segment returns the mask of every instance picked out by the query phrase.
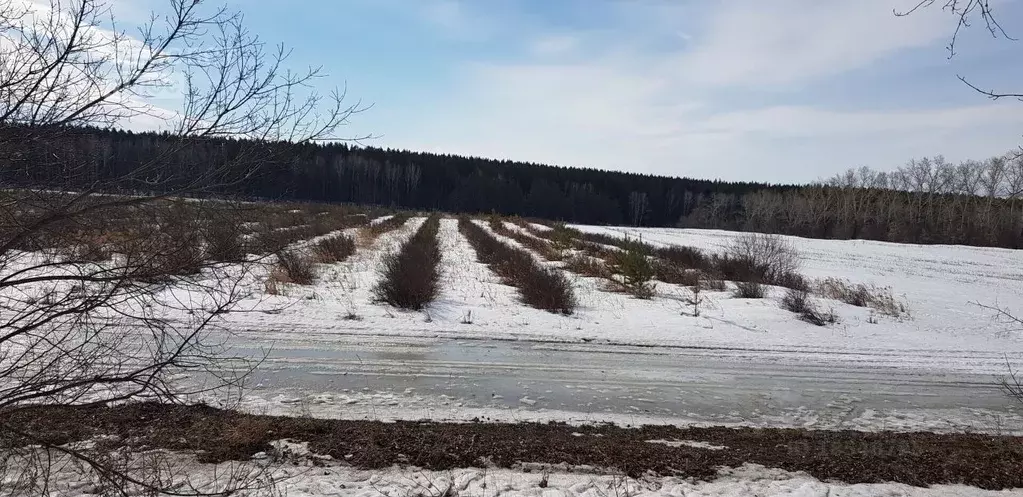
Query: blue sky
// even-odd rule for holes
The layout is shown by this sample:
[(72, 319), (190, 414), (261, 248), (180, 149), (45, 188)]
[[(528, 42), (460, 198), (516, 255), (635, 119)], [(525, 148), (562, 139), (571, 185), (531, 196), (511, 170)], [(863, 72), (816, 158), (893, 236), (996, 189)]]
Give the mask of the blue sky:
[[(891, 11), (913, 5), (914, 0), (236, 0), (231, 6), (243, 12), (251, 29), (267, 41), (284, 42), (294, 50), (291, 66), (321, 65), (330, 76), (323, 86), (347, 83), (350, 95), (374, 106), (356, 118), (347, 135), (375, 134), (368, 145), (670, 175), (779, 182), (805, 182), (863, 165), (891, 170), (916, 156), (942, 154), (953, 160), (990, 157), (1023, 143), (1023, 103), (1011, 100), (991, 102), (955, 79), (960, 72), (981, 86), (1015, 90), (1023, 89), (1023, 42), (992, 40), (979, 23), (961, 39), (958, 56), (950, 61), (945, 47), (954, 28), (954, 19), (936, 8), (898, 19)], [(1023, 37), (1023, 1), (1003, 0), (996, 4), (1008, 30)]]

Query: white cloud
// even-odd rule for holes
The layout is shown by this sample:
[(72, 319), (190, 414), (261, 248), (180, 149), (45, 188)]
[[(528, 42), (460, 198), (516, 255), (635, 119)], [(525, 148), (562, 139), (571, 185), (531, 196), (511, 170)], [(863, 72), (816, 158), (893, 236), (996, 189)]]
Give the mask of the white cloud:
[(805, 181), (864, 164), (884, 168), (897, 166), (912, 157), (942, 153), (954, 160), (991, 155), (1016, 145), (1023, 125), (1023, 117), (1014, 106), (994, 102), (976, 106), (894, 111), (837, 111), (804, 106), (777, 106), (716, 113), (712, 104), (671, 95), (670, 86), (612, 66), (561, 66), (477, 67), (469, 92), (460, 94), (460, 103), (451, 103), (431, 127), (418, 127), (409, 135), (391, 134), (394, 143), (444, 152), (516, 159), (556, 164), (738, 180)]
[[(843, 102), (809, 105), (770, 90), (828, 84), (826, 78), (869, 66), (881, 59), (915, 47), (934, 48), (934, 57), (942, 57), (949, 26), (939, 9), (900, 19), (891, 14), (900, 0), (782, 0), (774, 1), (746, 0), (716, 4), (705, 25), (692, 26), (671, 17), (660, 7), (640, 12), (645, 3), (629, 2), (631, 29), (606, 37), (604, 48), (593, 50), (599, 40), (589, 36), (579, 45), (579, 32), (553, 33), (541, 38), (527, 37), (523, 43), (532, 48), (533, 60), (503, 63), (492, 61), (466, 64), (453, 97), (420, 114), (435, 117), (428, 126), (411, 124), (406, 132), (388, 132), (389, 144), (447, 152), (577, 166), (739, 180), (806, 181), (860, 165), (889, 169), (913, 157), (942, 153), (953, 160), (992, 155), (1017, 145), (1023, 125), (1023, 116), (1013, 104), (998, 102), (961, 106), (943, 104), (930, 97), (906, 100), (906, 108), (858, 109)], [(569, 46), (577, 52), (573, 63), (551, 63), (547, 54)], [(717, 89), (722, 85), (758, 96), (733, 103)], [(676, 47), (645, 43), (649, 40), (677, 39)], [(632, 28), (643, 15), (649, 16), (648, 30)], [(679, 40), (678, 32), (693, 33), (692, 41)]]
[(877, 111), (830, 111), (816, 108), (799, 106), (778, 106), (713, 115), (699, 124), (699, 129), (713, 133), (728, 133), (738, 135), (752, 134), (780, 138), (805, 137), (865, 137), (914, 132), (940, 132), (992, 127), (1007, 127), (1023, 125), (1023, 117), (1016, 108), (996, 103), (987, 103), (982, 105), (917, 110)]
[(499, 26), (488, 18), (479, 15), (470, 6), (471, 4), (463, 0), (417, 0), (416, 6), (419, 10), (421, 16), (429, 23), (436, 27), (443, 36), (464, 41), (481, 41), (492, 37)]
[(879, 59), (905, 49), (929, 46), (948, 35), (948, 16), (938, 8), (925, 9), (911, 16), (895, 17), (892, 8), (906, 4), (906, 0), (773, 0), (768, 2), (757, 0), (723, 2), (711, 15), (701, 35), (696, 38), (694, 48), (669, 61), (686, 81), (707, 85), (757, 86), (801, 84), (817, 78), (839, 74), (848, 70), (865, 66)]
[(575, 51), (579, 46), (580, 42), (577, 36), (566, 34), (553, 35), (543, 36), (532, 41), (530, 45), (531, 52), (540, 56), (552, 56), (569, 54)]

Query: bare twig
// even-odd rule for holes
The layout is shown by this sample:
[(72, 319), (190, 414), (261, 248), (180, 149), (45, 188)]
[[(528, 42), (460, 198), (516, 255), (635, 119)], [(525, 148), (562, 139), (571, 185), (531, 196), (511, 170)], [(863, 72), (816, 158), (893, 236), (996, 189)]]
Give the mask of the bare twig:
[[(229, 357), (221, 322), (250, 292), (242, 282), (272, 254), (254, 255), (242, 226), (274, 224), (269, 215), (238, 202), (203, 200), (254, 179), (267, 164), (278, 163), (299, 145), (337, 137), (337, 131), (366, 106), (346, 103), (343, 88), (323, 97), (311, 85), (324, 76), (318, 67), (295, 73), (284, 69), (290, 51), (280, 45), (273, 48), (246, 30), (241, 15), (194, 0), (167, 0), (167, 9), (131, 31), (113, 19), (110, 0), (51, 0), (47, 3), (0, 0), (0, 166), (5, 189), (0, 191), (0, 410), (11, 412), (39, 403), (94, 405), (140, 400), (182, 402), (207, 394), (239, 389), (260, 358)], [(200, 494), (204, 491), (181, 486), (181, 475), (147, 474), (140, 466), (124, 466), (112, 458), (49, 443), (23, 428), (0, 424), (0, 455), (17, 452), (11, 440), (33, 441), (45, 450), (46, 457), (28, 456), (30, 479), (46, 489), (54, 455), (71, 460), (110, 487), (108, 494), (128, 494), (134, 486), (155, 494)], [(102, 149), (93, 156), (76, 152), (73, 143), (89, 139), (83, 127), (109, 127), (147, 116), (161, 118), (170, 133), (155, 155), (120, 169), (107, 166)], [(215, 137), (242, 138), (232, 152), (196, 157), (197, 144)], [(179, 92), (180, 110), (158, 109), (151, 103), (156, 92)]]

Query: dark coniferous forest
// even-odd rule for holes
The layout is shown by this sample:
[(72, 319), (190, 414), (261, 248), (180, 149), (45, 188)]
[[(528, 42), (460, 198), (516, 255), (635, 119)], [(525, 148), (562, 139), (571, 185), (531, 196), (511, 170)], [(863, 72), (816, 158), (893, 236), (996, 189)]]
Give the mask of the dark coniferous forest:
[[(18, 154), (6, 154), (0, 179), (5, 186), (84, 189), (103, 182), (105, 190), (140, 191), (153, 182), (129, 174), (141, 164), (160, 161), (162, 177), (182, 182), (259, 148), (261, 152), (272, 149), (271, 159), (256, 170), (237, 171), (215, 193), (248, 198), (374, 204), (413, 209), (515, 215), (587, 224), (696, 227), (769, 232), (820, 238), (856, 238), (917, 243), (952, 243), (1023, 248), (1023, 193), (1011, 190), (1014, 167), (1023, 170), (1019, 157), (956, 166), (926, 159), (926, 169), (916, 162), (891, 174), (861, 170), (822, 184), (798, 186), (713, 181), (574, 168), (338, 144), (270, 144), (221, 138), (183, 139), (164, 134), (77, 128), (62, 130), (57, 140), (23, 141)], [(985, 190), (983, 180), (997, 165), (1003, 173), (998, 179), (1003, 185)], [(963, 183), (969, 176), (977, 178), (973, 185)]]

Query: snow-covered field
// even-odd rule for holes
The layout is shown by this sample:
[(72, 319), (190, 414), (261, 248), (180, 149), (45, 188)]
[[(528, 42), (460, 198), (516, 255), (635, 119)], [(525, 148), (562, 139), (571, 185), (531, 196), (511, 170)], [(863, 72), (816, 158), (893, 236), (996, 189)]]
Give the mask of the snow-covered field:
[[(910, 316), (897, 319), (832, 300), (818, 300), (839, 315), (839, 324), (823, 327), (809, 325), (778, 305), (784, 289), (774, 288), (766, 299), (736, 299), (730, 291), (707, 293), (700, 318), (685, 314), (681, 287), (657, 283), (658, 296), (646, 301), (607, 291), (600, 280), (570, 275), (580, 304), (573, 316), (552, 314), (520, 304), (515, 289), (501, 283), (458, 232), (456, 219), (442, 219), (439, 234), (443, 250), (441, 296), (423, 312), (407, 312), (373, 301), (379, 258), (413, 233), (424, 218), (413, 218), (403, 228), (387, 233), (343, 263), (321, 266), (319, 280), (311, 286), (288, 286), (281, 296), (263, 296), (256, 278), (252, 298), (241, 305), (253, 311), (230, 314), (228, 342), (243, 350), (274, 349), (242, 407), (249, 412), (354, 418), (595, 422), (803, 427), (825, 429), (1023, 432), (1023, 414), (997, 387), (1009, 364), (1023, 366), (1023, 334), (976, 303), (1023, 309), (1023, 252), (999, 249), (788, 238), (802, 255), (802, 273), (811, 278), (836, 277), (859, 283), (887, 286), (910, 307)], [(704, 230), (634, 229), (577, 226), (580, 230), (637, 236), (648, 242), (693, 245), (709, 252), (722, 250), (737, 233)]]
[[(474, 252), (458, 231), (455, 219), (443, 219), (439, 233), (443, 250), (442, 296), (424, 312), (406, 312), (375, 303), (370, 290), (376, 279), (376, 263), (381, 253), (412, 233), (422, 217), (395, 232), (386, 234), (372, 247), (358, 253), (352, 261), (326, 267), (315, 286), (289, 288), (286, 295), (244, 303), (252, 309), (270, 309), (274, 311), (236, 314), (230, 326), (267, 342), (305, 337), (313, 348), (333, 335), (365, 335), (369, 337), (422, 337), (576, 342), (679, 347), (743, 349), (799, 354), (807, 358), (824, 357), (831, 361), (950, 371), (996, 374), (1004, 372), (1006, 360), (1023, 364), (1023, 330), (1015, 329), (978, 304), (1023, 309), (1023, 252), (1001, 249), (948, 246), (921, 246), (861, 241), (814, 240), (788, 237), (803, 257), (802, 273), (811, 278), (834, 277), (886, 287), (909, 305), (910, 317), (896, 319), (832, 300), (820, 300), (821, 307), (833, 309), (841, 322), (822, 328), (801, 321), (778, 305), (783, 291), (774, 287), (766, 300), (736, 299), (728, 292), (707, 292), (700, 318), (686, 315), (685, 289), (658, 282), (658, 297), (647, 301), (603, 290), (602, 281), (571, 275), (580, 304), (573, 316), (555, 315), (520, 304), (513, 288), (501, 284), (488, 268), (476, 261)], [(721, 250), (735, 234), (721, 231), (665, 229), (629, 229), (577, 226), (581, 230), (635, 236), (649, 242), (689, 245), (710, 251)]]
[[(1023, 311), (1023, 251), (953, 246), (919, 246), (876, 242), (816, 240), (787, 237), (803, 258), (801, 272), (809, 278), (836, 278), (889, 288), (910, 307), (909, 317), (893, 318), (835, 301), (819, 299), (839, 317), (839, 324), (820, 328), (804, 322), (778, 305), (784, 290), (775, 287), (765, 299), (737, 299), (730, 291), (707, 292), (700, 317), (689, 316), (683, 288), (658, 282), (654, 299), (641, 300), (607, 290), (600, 280), (570, 275), (580, 305), (570, 317), (529, 308), (481, 262), (451, 217), (441, 220), (439, 235), (443, 251), (441, 296), (422, 312), (406, 312), (375, 301), (373, 293), (382, 256), (413, 234), (425, 219), (420, 217), (363, 244), (348, 261), (318, 266), (318, 280), (309, 286), (282, 285), (279, 294), (269, 295), (258, 272), (243, 279), (249, 294), (221, 323), (227, 345), (242, 351), (273, 349), (240, 407), (249, 412), (345, 418), (597, 422), (806, 427), (828, 429), (1022, 432), (1023, 416), (997, 389), (995, 376), (1006, 372), (1007, 364), (1023, 365), (1023, 332), (981, 305)], [(325, 467), (281, 467), (274, 476), (290, 495), (408, 496), (450, 487), (460, 496), (598, 497), (776, 495), (922, 496), (1023, 495), (1019, 492), (988, 492), (961, 486), (912, 487), (895, 484), (846, 485), (763, 467), (722, 468), (718, 478), (709, 482), (678, 478), (627, 479), (601, 472), (554, 472), (542, 488), (537, 471), (464, 469), (435, 473), (402, 467), (368, 472), (330, 463)], [(739, 234), (721, 231), (574, 226), (583, 231), (638, 237), (649, 243), (687, 245), (716, 253)], [(72, 495), (87, 493), (92, 483), (67, 480), (65, 488)], [(196, 465), (195, 474), (215, 471), (212, 465)]]
[[(741, 339), (731, 334), (724, 339), (738, 344), (748, 338), (758, 345), (774, 344), (819, 346), (823, 348), (902, 351), (907, 355), (943, 351), (965, 358), (973, 352), (995, 352), (1005, 363), (1003, 354), (1018, 358), (1023, 348), (1023, 331), (1018, 324), (999, 319), (997, 313), (982, 306), (995, 306), (1023, 313), (1023, 251), (1005, 249), (939, 245), (917, 245), (857, 240), (821, 240), (786, 236), (802, 257), (802, 273), (811, 278), (840, 278), (853, 282), (890, 288), (910, 306), (910, 319), (898, 320), (882, 317), (877, 324), (868, 323), (862, 310), (834, 301), (827, 304), (836, 307), (842, 322), (832, 330), (794, 328), (785, 321), (768, 320), (760, 326), (765, 333), (758, 339), (747, 335)], [(692, 246), (708, 252), (722, 252), (739, 233), (715, 230), (615, 228), (576, 226), (586, 231), (639, 237), (650, 243), (662, 245), (672, 244)]]
[[(354, 418), (552, 420), (788, 426), (819, 428), (1023, 431), (1023, 414), (997, 388), (1009, 365), (1023, 366), (1023, 333), (978, 304), (1023, 309), (1023, 252), (1000, 249), (788, 238), (802, 256), (802, 273), (811, 278), (832, 277), (891, 288), (910, 307), (909, 317), (893, 318), (836, 301), (820, 299), (820, 306), (834, 309), (840, 323), (820, 328), (804, 322), (778, 305), (783, 289), (773, 288), (766, 299), (736, 299), (730, 291), (705, 291), (700, 317), (690, 316), (684, 288), (657, 282), (657, 296), (647, 301), (606, 290), (603, 280), (570, 275), (580, 305), (566, 317), (525, 306), (477, 257), (452, 218), (441, 219), (442, 273), (440, 297), (421, 312), (408, 312), (374, 301), (381, 258), (413, 233), (425, 219), (417, 216), (398, 229), (359, 242), (356, 254), (344, 262), (318, 265), (313, 285), (280, 284), (276, 294), (269, 294), (259, 268), (243, 277), (246, 297), (219, 325), (222, 342), (242, 354), (272, 350), (244, 404), (249, 411)], [(709, 252), (722, 250), (737, 234), (710, 230), (636, 229), (578, 226), (578, 230), (635, 236), (651, 243), (691, 245)]]

